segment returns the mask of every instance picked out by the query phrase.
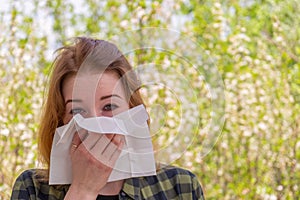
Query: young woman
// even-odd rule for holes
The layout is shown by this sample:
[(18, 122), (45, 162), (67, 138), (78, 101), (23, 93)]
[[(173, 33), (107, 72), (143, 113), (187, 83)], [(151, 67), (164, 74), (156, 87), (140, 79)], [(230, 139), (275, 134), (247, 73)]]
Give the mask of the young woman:
[[(39, 152), (48, 169), (33, 169), (24, 171), (17, 179), (13, 188), (11, 199), (112, 199), (204, 199), (202, 189), (195, 175), (188, 171), (177, 167), (168, 166), (157, 169), (157, 175), (107, 182), (109, 176), (124, 144), (124, 140), (120, 135), (114, 134), (85, 134), (85, 137), (80, 137), (78, 133), (74, 135), (70, 149), (70, 153), (72, 164), (72, 183), (68, 185), (49, 185), (49, 171), (52, 142), (56, 128), (67, 124), (75, 114), (80, 114), (84, 117), (106, 116), (110, 117), (144, 103), (139, 92), (139, 82), (136, 76), (132, 71), (132, 67), (116, 46), (106, 41), (82, 37), (78, 37), (73, 45), (64, 47), (58, 50), (59, 54), (53, 64), (54, 68), (52, 74), (47, 99), (41, 121), (39, 132)], [(100, 159), (96, 159), (90, 152), (101, 151)], [(110, 141), (103, 146), (102, 140)], [(106, 165), (108, 160), (112, 165)], [(88, 143), (93, 145), (86, 145), (82, 143)]]

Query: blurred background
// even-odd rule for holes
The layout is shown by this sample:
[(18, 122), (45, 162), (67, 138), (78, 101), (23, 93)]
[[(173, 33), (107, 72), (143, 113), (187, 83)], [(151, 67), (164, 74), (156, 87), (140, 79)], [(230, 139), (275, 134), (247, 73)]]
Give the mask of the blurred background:
[[(63, 0), (40, 1), (36, 0), (2, 0), (0, 8), (0, 170), (0, 199), (9, 199), (13, 182), (22, 171), (29, 168), (42, 167), (38, 160), (36, 135), (39, 124), (39, 118), (52, 61), (55, 57), (54, 51), (76, 36), (94, 36), (100, 39), (114, 38), (117, 44), (119, 34), (129, 30), (138, 30), (150, 27), (157, 27), (175, 30), (181, 37), (189, 38), (196, 43), (199, 51), (208, 55), (216, 67), (222, 81), (222, 101), (219, 110), (213, 112), (214, 99), (210, 88), (214, 86), (215, 79), (211, 78), (211, 73), (205, 74), (205, 61), (191, 64), (176, 56), (176, 51), (170, 52), (146, 50), (142, 48), (129, 54), (128, 58), (134, 66), (156, 66), (156, 73), (151, 72), (147, 80), (168, 76), (167, 87), (157, 84), (152, 87), (145, 87), (143, 91), (153, 122), (153, 138), (155, 145), (159, 148), (171, 146), (165, 153), (169, 159), (169, 163), (189, 169), (196, 174), (203, 187), (207, 199), (300, 199), (300, 60), (300, 2), (296, 0), (178, 0), (141, 1), (129, 0), (96, 1), (92, 0), (79, 1)], [(203, 141), (209, 139), (212, 129), (208, 128), (212, 118), (220, 129), (209, 144), (211, 148), (203, 155)], [(178, 43), (185, 52), (185, 56), (194, 55), (195, 50), (188, 45)], [(149, 33), (139, 32), (141, 41), (149, 39)], [(184, 143), (188, 144), (178, 155), (178, 146)], [(176, 79), (175, 73), (182, 75), (186, 79)], [(193, 95), (187, 95), (187, 89), (192, 89)], [(174, 91), (178, 98), (173, 100)], [(185, 117), (183, 110), (189, 117)], [(217, 114), (220, 118), (213, 118)]]

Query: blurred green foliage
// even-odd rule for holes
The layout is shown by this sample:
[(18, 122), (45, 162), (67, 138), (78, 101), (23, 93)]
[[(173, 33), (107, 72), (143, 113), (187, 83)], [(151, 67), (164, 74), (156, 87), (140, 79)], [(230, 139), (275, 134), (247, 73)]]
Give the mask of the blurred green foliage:
[[(154, 138), (154, 142), (161, 146), (167, 146), (177, 134), (174, 130), (181, 123), (179, 117), (181, 108), (191, 109), (190, 118), (184, 120), (184, 130), (192, 131), (193, 138), (186, 138), (191, 144), (173, 164), (188, 168), (196, 174), (202, 184), (208, 199), (300, 199), (300, 114), (300, 57), (300, 3), (296, 0), (238, 0), (187, 0), (131, 1), (127, 0), (115, 1), (63, 1), (59, 0), (47, 1), (17, 1), (7, 0), (0, 8), (0, 115), (0, 199), (9, 199), (12, 184), (19, 173), (25, 169), (39, 166), (38, 160), (36, 135), (43, 98), (54, 50), (62, 45), (71, 37), (85, 35), (104, 39), (111, 38), (124, 31), (149, 27), (171, 28), (198, 43), (202, 51), (206, 52), (213, 60), (224, 82), (225, 104), (225, 122), (222, 133), (214, 147), (205, 157), (201, 156), (202, 149), (201, 145), (209, 133), (205, 128), (209, 122), (212, 104), (209, 97), (209, 91), (205, 85), (213, 83), (199, 78), (199, 72), (203, 72), (202, 66), (198, 64), (198, 71), (188, 71), (191, 65), (179, 58), (167, 52), (137, 50), (128, 56), (131, 63), (135, 66), (151, 63), (160, 66), (156, 69), (163, 71), (180, 98), (176, 102), (169, 99), (173, 96), (161, 87), (144, 92), (151, 111), (152, 119), (156, 120), (162, 113), (151, 105), (162, 105), (168, 115), (152, 126), (160, 131)], [(170, 77), (175, 72), (162, 66), (174, 66), (178, 73), (185, 75), (191, 85), (179, 84)], [(187, 56), (194, 55), (191, 49), (183, 44)], [(193, 88), (194, 94), (188, 97), (185, 95), (188, 88)], [(163, 73), (153, 74), (153, 80)], [(180, 99), (181, 92), (184, 98)], [(140, 37), (146, 36), (141, 33)]]

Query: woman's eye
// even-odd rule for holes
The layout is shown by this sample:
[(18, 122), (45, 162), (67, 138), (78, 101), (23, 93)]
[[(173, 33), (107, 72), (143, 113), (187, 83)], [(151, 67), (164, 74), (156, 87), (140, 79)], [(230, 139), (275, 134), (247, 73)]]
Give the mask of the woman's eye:
[(103, 111), (111, 111), (119, 107), (118, 105), (114, 104), (108, 104), (103, 107)]
[(83, 109), (79, 108), (73, 108), (75, 109), (71, 109), (70, 114), (74, 115), (79, 114), (83, 114), (85, 111)]

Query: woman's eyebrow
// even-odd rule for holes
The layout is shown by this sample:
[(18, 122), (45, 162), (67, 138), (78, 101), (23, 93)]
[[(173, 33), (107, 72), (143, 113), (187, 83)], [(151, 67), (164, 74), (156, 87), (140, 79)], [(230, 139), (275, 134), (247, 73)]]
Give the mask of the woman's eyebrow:
[(71, 102), (82, 102), (82, 100), (78, 99), (70, 99), (66, 101), (65, 104), (66, 105)]
[(117, 97), (121, 99), (122, 99), (119, 95), (115, 94), (113, 94), (109, 95), (103, 96), (99, 99), (102, 100), (113, 97)]

